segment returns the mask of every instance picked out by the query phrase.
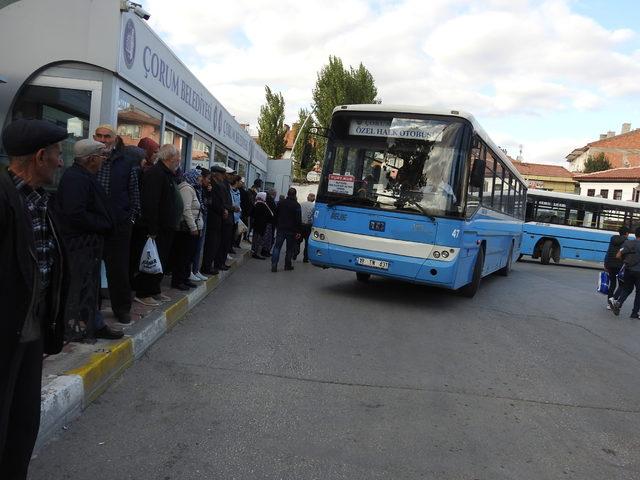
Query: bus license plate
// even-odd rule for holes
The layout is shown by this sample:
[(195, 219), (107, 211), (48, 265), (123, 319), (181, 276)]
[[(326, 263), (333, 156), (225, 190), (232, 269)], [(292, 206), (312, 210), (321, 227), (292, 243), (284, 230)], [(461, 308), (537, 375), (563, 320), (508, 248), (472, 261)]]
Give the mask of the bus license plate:
[(389, 262), (361, 257), (357, 257), (356, 260), (357, 264), (360, 265), (379, 269), (388, 270), (389, 266)]

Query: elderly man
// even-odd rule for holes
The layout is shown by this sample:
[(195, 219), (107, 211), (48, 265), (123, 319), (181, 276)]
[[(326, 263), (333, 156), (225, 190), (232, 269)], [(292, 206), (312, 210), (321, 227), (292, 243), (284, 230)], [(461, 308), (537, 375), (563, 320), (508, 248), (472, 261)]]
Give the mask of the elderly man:
[[(182, 218), (183, 208), (181, 197), (178, 191), (175, 174), (181, 162), (180, 152), (173, 144), (165, 144), (159, 150), (157, 163), (144, 173), (142, 193), (142, 215), (140, 224), (145, 230), (147, 236), (155, 239), (163, 271), (169, 266), (169, 257), (175, 233), (178, 229)], [(136, 278), (135, 283), (136, 293), (135, 300), (145, 305), (152, 306), (160, 305), (156, 298), (163, 299), (160, 285), (164, 274), (150, 274), (140, 272)], [(142, 238), (140, 244), (136, 245), (135, 253), (138, 259), (142, 252), (146, 238)]]
[(106, 146), (110, 154), (101, 167), (97, 175), (98, 182), (103, 188), (106, 193), (116, 226), (112, 234), (105, 239), (103, 258), (105, 265), (112, 311), (120, 323), (127, 324), (131, 322), (130, 309), (131, 311), (130, 261), (129, 257), (131, 244), (132, 226), (140, 212), (140, 197), (137, 168), (126, 158), (123, 150), (114, 148), (116, 141), (116, 133), (111, 125), (101, 125), (95, 131), (94, 140), (101, 142)]
[(220, 269), (226, 270), (226, 252), (221, 252), (222, 246), (222, 235), (224, 222), (231, 214), (227, 209), (226, 196), (226, 192), (223, 185), (226, 169), (225, 165), (220, 162), (215, 162), (211, 167), (211, 190), (207, 192), (206, 199), (208, 212), (207, 217), (206, 232), (201, 273), (213, 275), (217, 275)]
[[(67, 326), (73, 320), (73, 333), (77, 335), (107, 339), (117, 339), (123, 336), (123, 331), (111, 327), (105, 323), (101, 313), (97, 311), (99, 300), (100, 263), (102, 256), (104, 237), (112, 232), (114, 224), (105, 192), (96, 180), (96, 176), (109, 152), (101, 142), (86, 139), (75, 142), (74, 149), (75, 162), (63, 175), (59, 185), (56, 200), (60, 216), (62, 233), (70, 259), (69, 263), (71, 276), (67, 314)], [(86, 325), (86, 331), (82, 332), (81, 324)]]
[(39, 429), (42, 364), (43, 352), (49, 354), (60, 353), (63, 344), (66, 271), (66, 261), (59, 238), (56, 219), (48, 204), (48, 195), (42, 187), (53, 183), (55, 173), (62, 165), (60, 142), (68, 136), (66, 130), (44, 120), (17, 120), (6, 127), (2, 135), (2, 142), (10, 160), (8, 170), (0, 172), (0, 256), (2, 263), (0, 270), (0, 304), (2, 308), (0, 327), (0, 479), (26, 479), (29, 462)]

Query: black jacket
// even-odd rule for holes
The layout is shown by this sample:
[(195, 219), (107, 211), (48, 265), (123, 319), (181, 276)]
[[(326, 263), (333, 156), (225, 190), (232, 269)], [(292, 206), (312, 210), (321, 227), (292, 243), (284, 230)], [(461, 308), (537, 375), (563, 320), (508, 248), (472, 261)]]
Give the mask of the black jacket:
[(605, 258), (604, 265), (606, 269), (613, 268), (620, 268), (623, 263), (622, 259), (615, 258), (626, 239), (626, 237), (621, 235), (615, 235), (611, 237), (607, 252)]
[(299, 233), (302, 231), (301, 224), (301, 206), (295, 199), (285, 198), (278, 203), (276, 215), (276, 226), (279, 231), (287, 233)]
[(234, 225), (234, 215), (233, 217), (234, 209), (233, 200), (232, 200), (230, 184), (225, 180), (219, 184), (223, 195), (224, 204), (224, 208), (228, 211), (228, 216), (223, 219), (223, 223), (227, 225)]
[[(35, 298), (39, 289), (40, 278), (35, 253), (35, 245), (31, 220), (26, 212), (23, 200), (5, 169), (0, 174), (0, 256), (2, 263), (0, 270), (0, 307), (3, 311), (0, 315), (0, 353), (11, 355), (18, 345), (26, 318), (33, 312)], [(62, 240), (59, 235), (58, 220), (55, 208), (48, 208), (48, 218), (56, 243), (56, 249), (49, 290), (49, 311), (44, 328), (44, 351), (48, 354), (60, 353), (63, 345), (64, 327), (64, 316), (68, 284), (67, 265)], [(7, 366), (0, 365), (0, 372)], [(55, 201), (50, 200), (51, 207)]]
[(142, 205), (142, 216), (139, 224), (146, 228), (148, 235), (156, 235), (163, 230), (177, 230), (182, 216), (182, 207), (174, 173), (159, 160), (155, 165), (145, 172), (143, 176), (141, 201)]
[(103, 189), (96, 180), (95, 176), (79, 164), (74, 164), (66, 170), (61, 179), (56, 196), (57, 206), (60, 214), (62, 235), (67, 239), (93, 234), (104, 236), (108, 235), (114, 228), (114, 219), (108, 205), (108, 199)]
[(239, 187), (241, 203), (242, 217), (247, 217), (251, 216), (251, 213), (254, 206), (255, 200), (249, 192), (245, 187)]
[(264, 202), (257, 202), (254, 206), (251, 214), (253, 230), (257, 233), (263, 235), (268, 224), (273, 223), (274, 213)]
[[(211, 230), (218, 231), (222, 229), (224, 211), (227, 207), (225, 205), (225, 200), (227, 193), (224, 188), (224, 186), (213, 180), (211, 192), (205, 192), (208, 210), (207, 217), (207, 228)], [(229, 212), (229, 216), (231, 216), (232, 212)]]

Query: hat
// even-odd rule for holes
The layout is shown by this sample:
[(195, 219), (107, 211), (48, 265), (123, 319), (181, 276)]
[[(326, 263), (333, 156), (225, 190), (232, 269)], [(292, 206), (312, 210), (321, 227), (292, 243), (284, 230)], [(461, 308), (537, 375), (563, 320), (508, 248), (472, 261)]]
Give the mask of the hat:
[(37, 152), (38, 150), (60, 142), (68, 137), (66, 129), (46, 120), (26, 119), (20, 119), (13, 122), (6, 127), (2, 134), (2, 141), (6, 153), (10, 156), (22, 156)]
[(115, 137), (116, 133), (116, 132), (111, 124), (102, 124), (96, 128), (96, 132), (99, 129), (105, 129), (111, 131), (111, 132)]
[(225, 173), (230, 174), (235, 174), (236, 172), (235, 170), (230, 167), (226, 166), (225, 167)]
[(103, 143), (90, 139), (83, 139), (78, 141), (74, 144), (73, 151), (75, 158), (81, 158), (103, 153), (105, 146)]
[(221, 162), (213, 162), (210, 168), (211, 172), (216, 173), (226, 173), (226, 169), (227, 167)]

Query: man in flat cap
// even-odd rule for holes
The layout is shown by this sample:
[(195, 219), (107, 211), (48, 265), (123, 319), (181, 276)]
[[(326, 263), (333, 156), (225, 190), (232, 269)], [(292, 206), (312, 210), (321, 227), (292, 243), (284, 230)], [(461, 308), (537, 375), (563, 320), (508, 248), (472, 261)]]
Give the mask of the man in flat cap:
[(223, 183), (225, 178), (226, 168), (224, 164), (220, 162), (214, 162), (211, 166), (211, 190), (206, 192), (205, 196), (205, 200), (208, 210), (203, 258), (201, 272), (205, 274), (217, 275), (220, 269), (225, 270), (229, 268), (226, 265), (226, 251), (222, 251), (222, 243), (223, 227), (224, 223), (232, 214), (227, 208), (227, 193), (223, 187)]
[(122, 330), (113, 328), (105, 323), (103, 316), (98, 309), (100, 281), (100, 266), (105, 236), (111, 233), (114, 227), (114, 223), (105, 192), (96, 179), (96, 175), (109, 153), (102, 142), (83, 138), (74, 144), (74, 164), (64, 172), (59, 185), (56, 200), (60, 218), (62, 233), (68, 253), (71, 277), (69, 291), (69, 298), (66, 319), (72, 340), (90, 338), (117, 339), (123, 336)]
[(8, 170), (0, 172), (0, 255), (3, 263), (0, 269), (0, 303), (2, 310), (0, 325), (0, 478), (15, 479), (26, 478), (29, 462), (39, 429), (42, 364), (43, 352), (49, 354), (60, 353), (63, 344), (66, 291), (66, 263), (54, 213), (49, 207), (47, 194), (42, 187), (53, 183), (55, 174), (62, 165), (60, 142), (68, 136), (66, 130), (44, 120), (17, 120), (6, 127), (2, 134), (2, 143), (10, 161)]
[(125, 156), (125, 152), (121, 149), (116, 148), (116, 132), (111, 125), (106, 124), (98, 127), (95, 131), (93, 139), (102, 143), (107, 147), (109, 154), (98, 171), (97, 178), (98, 182), (106, 192), (112, 214), (116, 225), (112, 234), (105, 238), (103, 258), (105, 263), (111, 307), (114, 314), (120, 323), (128, 324), (132, 321), (130, 316), (132, 297), (132, 291), (130, 283), (130, 257), (132, 230), (133, 224), (140, 215), (141, 205), (138, 174), (138, 170)]

